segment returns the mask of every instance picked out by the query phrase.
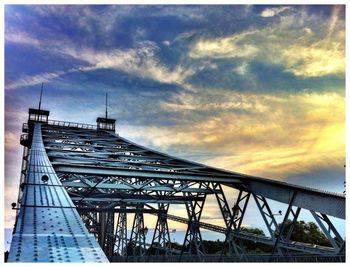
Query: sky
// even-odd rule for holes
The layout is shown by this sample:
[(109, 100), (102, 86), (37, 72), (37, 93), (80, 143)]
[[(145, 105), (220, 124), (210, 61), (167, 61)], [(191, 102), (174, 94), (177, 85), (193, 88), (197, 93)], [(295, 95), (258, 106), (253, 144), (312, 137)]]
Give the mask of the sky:
[[(225, 169), (340, 193), (344, 191), (345, 165), (345, 7), (341, 5), (282, 5), (199, 5), (138, 6), (134, 5), (5, 5), (5, 228), (12, 228), (15, 215), (9, 205), (17, 199), (22, 150), (19, 141), (22, 125), (27, 119), (28, 108), (37, 107), (42, 81), (44, 85), (42, 108), (50, 111), (50, 119), (95, 124), (96, 118), (104, 115), (105, 93), (109, 95), (108, 116), (117, 119), (117, 132), (122, 136), (142, 145), (179, 157)], [(216, 218), (218, 209), (213, 198), (208, 203), (204, 217)], [(246, 227), (264, 227), (255, 221), (258, 213), (251, 212), (247, 216)], [(341, 229), (345, 231), (344, 222), (337, 222)], [(271, 203), (277, 211), (280, 207), (277, 203)], [(175, 224), (171, 226), (179, 229), (185, 227)], [(305, 215), (306, 221), (312, 217)], [(150, 229), (153, 220), (149, 219)]]

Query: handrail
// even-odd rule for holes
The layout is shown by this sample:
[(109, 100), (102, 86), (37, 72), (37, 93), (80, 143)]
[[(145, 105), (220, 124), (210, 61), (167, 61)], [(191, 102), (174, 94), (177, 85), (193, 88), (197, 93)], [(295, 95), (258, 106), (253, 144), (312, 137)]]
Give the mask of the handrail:
[(64, 121), (52, 120), (48, 120), (48, 125), (59, 126), (65, 127), (78, 128), (92, 130), (97, 130), (97, 126), (95, 125), (80, 123)]
[[(301, 251), (311, 251), (321, 253), (333, 252), (334, 248), (322, 246), (299, 242), (289, 240), (291, 241), (282, 241), (282, 246), (285, 248), (293, 249)], [(240, 231), (241, 232), (232, 232), (236, 237), (257, 242), (273, 245), (273, 241), (272, 238), (263, 235)], [(199, 226), (205, 229), (221, 233), (226, 233), (227, 229), (220, 226), (202, 222), (198, 222)], [(171, 220), (187, 224), (189, 223), (189, 219), (169, 214), (166, 214), (166, 217)], [(150, 213), (154, 216), (155, 214)]]

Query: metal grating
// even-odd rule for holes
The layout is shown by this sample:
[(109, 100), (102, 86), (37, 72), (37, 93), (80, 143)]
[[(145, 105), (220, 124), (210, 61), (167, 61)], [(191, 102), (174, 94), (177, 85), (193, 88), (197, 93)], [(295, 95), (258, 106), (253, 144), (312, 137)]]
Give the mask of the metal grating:
[[(37, 122), (35, 125), (28, 169), (25, 181), (23, 185), (23, 193), (19, 215), (16, 228), (13, 236), (8, 262), (109, 262), (93, 235), (88, 232), (75, 208), (73, 203), (56, 175), (54, 170), (46, 154), (42, 139), (41, 130), (41, 125)], [(45, 174), (49, 180), (42, 179)]]

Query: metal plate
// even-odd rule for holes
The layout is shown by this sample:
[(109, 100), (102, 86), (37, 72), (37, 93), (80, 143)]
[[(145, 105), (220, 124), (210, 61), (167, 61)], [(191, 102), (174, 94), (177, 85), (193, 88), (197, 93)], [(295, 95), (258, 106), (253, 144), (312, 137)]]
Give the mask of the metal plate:
[[(16, 230), (12, 240), (8, 261), (11, 262), (109, 262), (93, 235), (89, 234), (66, 191), (57, 177), (47, 156), (43, 145), (41, 133), (41, 125), (36, 123), (34, 131), (32, 146), (26, 179), (23, 188), (23, 194), (19, 216), (17, 222)], [(42, 180), (43, 175), (47, 176), (48, 180)]]

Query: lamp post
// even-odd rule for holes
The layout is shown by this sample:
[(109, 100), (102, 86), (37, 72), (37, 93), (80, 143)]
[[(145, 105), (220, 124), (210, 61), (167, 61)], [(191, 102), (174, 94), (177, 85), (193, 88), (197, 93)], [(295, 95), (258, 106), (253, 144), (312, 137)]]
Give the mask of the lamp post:
[(271, 215), (278, 216), (282, 215), (282, 211), (280, 210), (279, 209), (278, 213), (274, 214)]

